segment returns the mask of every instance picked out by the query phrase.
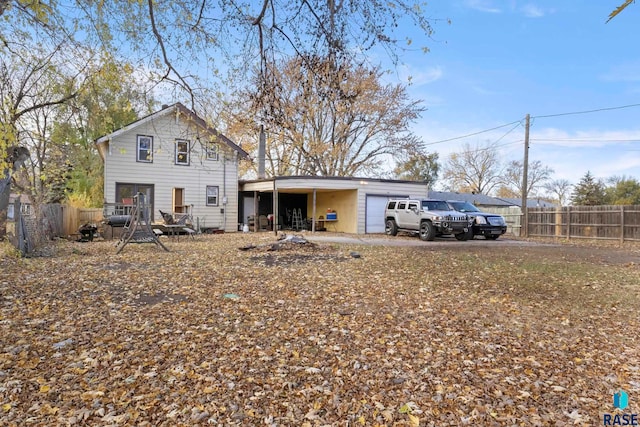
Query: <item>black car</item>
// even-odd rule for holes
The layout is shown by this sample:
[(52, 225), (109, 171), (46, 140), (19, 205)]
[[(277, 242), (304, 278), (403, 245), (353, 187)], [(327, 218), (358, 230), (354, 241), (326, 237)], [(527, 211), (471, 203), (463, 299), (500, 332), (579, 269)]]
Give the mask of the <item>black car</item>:
[(482, 235), (487, 239), (494, 240), (498, 239), (501, 235), (506, 233), (507, 227), (505, 220), (501, 215), (490, 213), (481, 212), (478, 208), (471, 203), (463, 201), (448, 201), (449, 204), (454, 210), (465, 213), (469, 216), (473, 218), (473, 226), (472, 224), (473, 235)]

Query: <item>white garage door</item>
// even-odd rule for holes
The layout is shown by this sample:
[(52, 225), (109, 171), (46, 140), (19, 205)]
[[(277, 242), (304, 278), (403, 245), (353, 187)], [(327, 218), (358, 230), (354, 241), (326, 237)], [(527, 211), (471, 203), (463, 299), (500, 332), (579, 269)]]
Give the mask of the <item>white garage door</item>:
[(387, 200), (398, 196), (380, 196), (366, 195), (366, 205), (365, 212), (366, 216), (365, 223), (365, 233), (384, 233), (385, 231), (384, 212)]

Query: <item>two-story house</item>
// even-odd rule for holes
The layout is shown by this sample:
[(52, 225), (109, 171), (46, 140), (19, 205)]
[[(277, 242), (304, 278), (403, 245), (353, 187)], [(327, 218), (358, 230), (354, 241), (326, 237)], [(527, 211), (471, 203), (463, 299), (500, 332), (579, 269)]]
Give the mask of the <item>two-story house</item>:
[(104, 191), (105, 203), (128, 204), (137, 193), (145, 194), (147, 203), (151, 204), (150, 217), (160, 219), (160, 211), (176, 214), (188, 213), (200, 227), (216, 228), (227, 231), (238, 231), (238, 166), (240, 158), (247, 158), (249, 154), (228, 138), (210, 126), (201, 118), (180, 103), (176, 103), (130, 124), (112, 133), (99, 138), (95, 142), (104, 164)]

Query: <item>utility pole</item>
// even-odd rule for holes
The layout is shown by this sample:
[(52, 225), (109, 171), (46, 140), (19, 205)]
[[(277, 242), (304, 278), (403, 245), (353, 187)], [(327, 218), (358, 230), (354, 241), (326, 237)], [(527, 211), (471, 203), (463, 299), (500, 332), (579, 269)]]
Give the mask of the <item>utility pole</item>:
[(528, 159), (529, 143), (530, 121), (530, 114), (526, 114), (525, 123), (524, 154), (523, 165), (522, 190), (521, 209), (522, 213), (521, 226), (521, 237), (528, 237), (527, 210), (527, 200), (528, 196), (527, 192), (528, 180)]

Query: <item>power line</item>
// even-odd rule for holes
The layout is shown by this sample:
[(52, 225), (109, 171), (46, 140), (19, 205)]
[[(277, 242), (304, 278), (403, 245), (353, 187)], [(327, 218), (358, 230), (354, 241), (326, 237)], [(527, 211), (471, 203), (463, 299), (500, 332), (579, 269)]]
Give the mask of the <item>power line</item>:
[(504, 143), (496, 145), (492, 145), (484, 147), (467, 150), (464, 151), (465, 154), (478, 154), (487, 151), (495, 151), (496, 149), (512, 145), (521, 144), (522, 144), (522, 140), (520, 139), (521, 140), (517, 140)]
[(494, 144), (500, 141), (512, 132), (521, 125), (519, 121), (514, 127), (509, 130), (502, 136), (495, 141), (494, 140)]
[(612, 107), (601, 108), (597, 109), (580, 111), (563, 113), (544, 115), (532, 116), (532, 118), (547, 118), (563, 116), (571, 115), (575, 115), (599, 112), (606, 111), (616, 110), (635, 107), (639, 107), (640, 103), (635, 104), (631, 104), (622, 106)]
[[(543, 115), (531, 116), (530, 119), (559, 117), (563, 116), (584, 114), (607, 111), (636, 107), (640, 107), (640, 103), (626, 105), (613, 107), (607, 107), (589, 110), (562, 113)], [(484, 130), (451, 138), (436, 141), (422, 144), (424, 146), (429, 146), (462, 139), (493, 131), (505, 127), (515, 124), (521, 125), (523, 119), (515, 121), (491, 128)], [(617, 142), (626, 142), (626, 140), (610, 140)], [(544, 139), (534, 139), (537, 141), (544, 141)], [(513, 129), (506, 133), (509, 134)], [(630, 140), (629, 142), (636, 141), (634, 140)]]
[(484, 130), (465, 135), (461, 136), (433, 142), (423, 144), (423, 146), (435, 145), (441, 143), (448, 142), (465, 138), (473, 136), (492, 131), (514, 124), (520, 124), (522, 120), (519, 120), (508, 123), (499, 126)]
[(533, 138), (532, 141), (542, 141), (551, 142), (555, 141), (560, 142), (640, 142), (640, 139), (596, 139), (574, 138)]
[[(499, 142), (521, 125), (520, 122), (512, 122), (516, 124), (499, 138), (494, 141), (486, 146), (481, 148), (477, 147), (473, 150), (466, 150), (465, 153), (478, 153), (489, 150), (494, 150), (501, 147), (512, 145), (517, 143), (521, 143), (521, 140), (513, 141), (500, 144), (496, 144)], [(503, 125), (499, 127), (504, 127)]]
[(482, 148), (477, 148), (474, 150), (469, 150), (465, 153), (478, 153), (489, 150), (494, 150), (503, 147), (516, 144), (520, 144), (522, 141), (520, 140), (508, 142), (500, 144), (496, 144), (520, 126), (519, 121), (514, 127), (509, 130), (502, 136), (486, 146)]
[(492, 145), (474, 150), (470, 150), (467, 152), (472, 153), (477, 153), (489, 150), (493, 150), (499, 148), (522, 143), (522, 140), (516, 140), (518, 141), (513, 141), (497, 145)]

